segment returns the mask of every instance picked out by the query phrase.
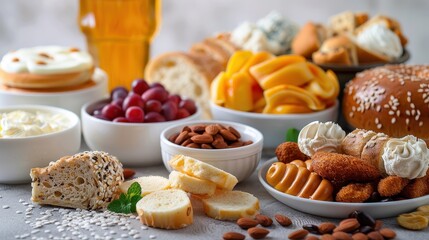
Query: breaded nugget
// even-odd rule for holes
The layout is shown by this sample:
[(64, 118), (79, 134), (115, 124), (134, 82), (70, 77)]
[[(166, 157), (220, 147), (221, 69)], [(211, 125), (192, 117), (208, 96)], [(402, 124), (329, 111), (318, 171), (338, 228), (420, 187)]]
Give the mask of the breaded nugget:
[(275, 153), (278, 159), (278, 161), (285, 163), (289, 163), (294, 160), (300, 160), (304, 161), (311, 158), (309, 157), (300, 151), (298, 144), (294, 142), (285, 142), (281, 144), (276, 148)]
[(388, 177), (381, 179), (379, 183), (378, 184), (377, 190), (381, 197), (389, 197), (394, 196), (400, 193), (409, 182), (411, 180), (397, 176), (388, 176)]
[(337, 193), (336, 197), (336, 201), (339, 202), (353, 202), (358, 203), (363, 202), (369, 199), (374, 190), (374, 189), (371, 183), (352, 183), (345, 186)]
[(312, 168), (314, 172), (327, 179), (331, 181), (340, 182), (372, 182), (376, 180), (380, 177), (379, 170), (370, 164), (358, 158), (351, 156), (342, 154), (334, 153), (322, 152), (318, 152), (312, 156)]
[(406, 185), (400, 194), (400, 195), (406, 198), (415, 198), (423, 196), (429, 194), (429, 177), (428, 175), (424, 176), (424, 177), (411, 180), (407, 186)]

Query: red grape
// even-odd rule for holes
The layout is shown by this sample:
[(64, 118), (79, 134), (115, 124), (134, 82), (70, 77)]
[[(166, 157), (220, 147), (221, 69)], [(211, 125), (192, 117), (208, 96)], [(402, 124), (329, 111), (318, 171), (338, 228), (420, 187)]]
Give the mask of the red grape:
[(142, 108), (144, 108), (145, 103), (144, 102), (142, 98), (137, 94), (132, 94), (130, 95), (124, 99), (124, 101), (122, 107), (123, 110), (127, 110), (128, 108), (132, 106), (136, 106)]
[(190, 99), (185, 99), (181, 101), (179, 105), (179, 108), (185, 108), (191, 115), (195, 113), (197, 109), (194, 101)]
[(175, 118), (176, 119), (180, 119), (185, 118), (191, 115), (190, 114), (190, 113), (184, 108), (182, 108), (178, 110), (176, 115)]
[(145, 103), (145, 107), (144, 109), (146, 113), (151, 112), (157, 112), (157, 113), (161, 112), (162, 108), (162, 103), (156, 100), (149, 100)]
[(177, 105), (174, 102), (170, 101), (166, 101), (162, 106), (162, 112), (166, 120), (169, 121), (174, 120), (176, 116), (178, 109)]
[(157, 100), (161, 102), (161, 103), (165, 102), (168, 98), (168, 93), (165, 89), (157, 87), (155, 88), (151, 88), (142, 94), (142, 98), (144, 101), (153, 100)]
[(140, 123), (144, 121), (144, 112), (140, 107), (134, 106), (130, 106), (126, 111), (125, 115), (128, 121), (131, 122), (136, 123)]
[(127, 118), (123, 117), (118, 117), (114, 119), (113, 122), (120, 122), (124, 123), (125, 122), (129, 122)]
[(111, 102), (113, 104), (117, 105), (122, 108), (124, 100), (125, 99), (118, 98), (120, 99), (116, 99)]
[(110, 120), (116, 119), (115, 118), (123, 115), (123, 113), (122, 109), (118, 106), (110, 103), (103, 107), (102, 111), (101, 112), (102, 116)]
[(137, 94), (142, 95), (145, 91), (149, 89), (149, 86), (147, 82), (143, 79), (137, 79), (132, 82), (132, 91)]
[(149, 123), (154, 122), (164, 122), (166, 121), (165, 117), (160, 114), (161, 113), (155, 112), (150, 112), (145, 115), (145, 122)]
[(111, 99), (113, 100), (120, 99), (124, 99), (128, 94), (128, 90), (126, 88), (122, 87), (118, 87), (114, 88), (111, 92)]
[(150, 88), (154, 88), (159, 87), (165, 89), (165, 88), (161, 83), (155, 82), (156, 83), (152, 83), (150, 86)]
[(170, 95), (168, 98), (168, 100), (172, 101), (176, 103), (176, 105), (180, 105), (179, 104), (181, 101), (181, 97), (179, 95), (175, 94), (174, 95)]

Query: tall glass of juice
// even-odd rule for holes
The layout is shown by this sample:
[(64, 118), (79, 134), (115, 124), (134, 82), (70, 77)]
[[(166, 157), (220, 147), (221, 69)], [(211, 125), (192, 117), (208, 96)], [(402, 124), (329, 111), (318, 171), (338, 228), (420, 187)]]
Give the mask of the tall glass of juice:
[(150, 45), (151, 41), (160, 25), (161, 15), (161, 0), (80, 0), (80, 4), (78, 22), (81, 30), (84, 34), (86, 38), (88, 50), (92, 55), (97, 66), (106, 71), (109, 77), (109, 89), (120, 86), (130, 87), (131, 83), (134, 79), (144, 77), (144, 70), (149, 58)]

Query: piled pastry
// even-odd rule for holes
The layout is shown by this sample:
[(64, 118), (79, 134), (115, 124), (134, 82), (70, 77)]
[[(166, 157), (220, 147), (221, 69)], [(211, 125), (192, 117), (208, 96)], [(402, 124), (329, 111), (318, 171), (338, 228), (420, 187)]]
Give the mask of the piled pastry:
[(311, 59), (318, 64), (335, 64), (349, 66), (376, 63), (388, 63), (396, 60), (403, 54), (403, 50), (407, 43), (407, 39), (403, 34), (400, 24), (395, 20), (387, 16), (379, 15), (369, 18), (368, 13), (346, 11), (331, 17), (328, 26), (317, 23), (309, 22), (303, 26), (292, 42), (292, 52)]
[[(276, 153), (280, 162), (287, 165), (293, 164), (292, 159), (306, 160), (310, 157), (312, 162), (308, 164), (311, 172), (321, 178), (328, 181), (332, 184), (332, 199), (341, 202), (358, 202), (377, 201), (381, 199), (412, 198), (420, 197), (429, 194), (429, 151), (425, 142), (411, 135), (400, 138), (391, 138), (384, 134), (367, 130), (357, 129), (347, 135), (338, 125), (331, 122), (324, 123), (314, 122), (301, 129), (298, 139), (298, 144), (292, 143), (284, 143), (279, 146)], [(278, 167), (279, 163), (274, 163), (268, 171), (266, 177), (270, 185), (283, 192), (291, 193), (285, 190), (288, 186), (279, 186), (273, 183), (273, 173)], [(291, 192), (295, 195), (315, 199), (310, 196), (302, 196), (308, 183), (300, 187), (298, 191)], [(278, 183), (288, 183), (290, 174), (284, 174)], [(302, 182), (308, 182), (308, 177), (301, 177), (306, 174), (298, 173)], [(329, 198), (319, 198), (316, 200), (329, 200)], [(298, 182), (294, 179), (293, 183)]]

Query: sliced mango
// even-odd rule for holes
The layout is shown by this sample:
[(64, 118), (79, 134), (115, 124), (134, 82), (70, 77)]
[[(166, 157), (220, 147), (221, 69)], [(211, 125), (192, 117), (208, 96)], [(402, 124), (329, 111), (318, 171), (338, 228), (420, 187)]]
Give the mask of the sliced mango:
[(313, 80), (304, 88), (311, 92), (320, 98), (328, 102), (334, 101), (337, 97), (339, 93), (339, 83), (337, 78), (335, 74), (330, 69), (325, 73), (321, 68), (311, 63), (307, 63), (308, 67), (315, 76)]
[(280, 85), (284, 84), (297, 86), (301, 86), (311, 81), (314, 77), (311, 71), (305, 62), (300, 62), (298, 63), (290, 64), (259, 80), (261, 87), (265, 90)]
[(272, 113), (277, 106), (284, 105), (298, 105), (305, 106), (312, 110), (316, 111), (321, 110), (325, 108), (325, 104), (318, 99), (315, 95), (308, 91), (296, 86), (290, 85), (280, 85), (275, 87), (274, 87), (264, 91), (265, 100), (267, 101), (267, 104), (263, 111), (265, 113)]
[(268, 52), (258, 52), (253, 55), (242, 68), (241, 71), (245, 71), (250, 73), (249, 69), (254, 66), (265, 61), (275, 58), (275, 56)]
[(251, 67), (250, 68), (250, 72), (253, 77), (258, 81), (262, 79), (276, 71), (285, 67), (291, 64), (301, 62), (305, 62), (306, 60), (304, 57), (296, 55), (284, 55), (279, 57), (270, 59), (262, 62), (258, 64)]
[(212, 82), (210, 88), (210, 93), (212, 102), (218, 105), (224, 106), (223, 105), (225, 104), (226, 100), (227, 82), (227, 78), (225, 72), (220, 72), (217, 76)]
[(234, 73), (228, 81), (228, 85), (226, 97), (225, 107), (241, 111), (251, 111), (253, 108), (253, 102), (251, 84), (251, 80), (246, 73)]
[(227, 65), (226, 72), (227, 76), (229, 77), (233, 74), (240, 71), (253, 56), (254, 54), (250, 51), (238, 51), (234, 53), (229, 60)]

